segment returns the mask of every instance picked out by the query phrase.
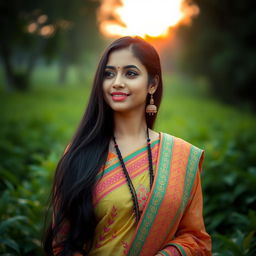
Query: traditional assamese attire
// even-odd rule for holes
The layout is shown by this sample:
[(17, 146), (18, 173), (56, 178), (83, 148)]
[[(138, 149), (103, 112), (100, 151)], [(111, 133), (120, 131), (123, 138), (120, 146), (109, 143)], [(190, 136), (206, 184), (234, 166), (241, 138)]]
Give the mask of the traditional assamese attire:
[[(105, 166), (98, 173), (94, 196), (95, 211), (98, 223), (95, 232), (93, 247), (89, 254), (91, 256), (117, 256), (121, 255), (138, 256), (170, 255), (195, 256), (211, 256), (211, 238), (205, 229), (202, 212), (203, 203), (200, 176), (204, 155), (204, 151), (181, 139), (165, 133), (160, 133), (160, 138), (151, 142), (153, 164), (155, 177), (152, 188), (149, 192), (148, 152), (146, 146), (138, 149), (123, 158), (137, 194), (141, 216), (139, 223), (137, 223), (134, 215), (132, 198), (119, 160), (116, 154), (109, 152)], [(80, 256), (79, 252), (73, 256)]]

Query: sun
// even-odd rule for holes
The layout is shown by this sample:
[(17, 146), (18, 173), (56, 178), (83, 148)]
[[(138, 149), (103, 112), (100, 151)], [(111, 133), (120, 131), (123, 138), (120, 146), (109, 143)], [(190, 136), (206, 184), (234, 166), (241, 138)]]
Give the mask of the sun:
[(131, 35), (130, 36), (137, 35), (143, 37), (149, 36), (150, 37), (164, 37), (168, 35), (170, 29), (181, 23), (190, 24), (191, 18), (199, 13), (199, 8), (195, 5), (183, 0), (122, 0), (118, 2), (114, 0), (103, 0), (98, 13), (98, 18), (100, 30), (103, 35), (110, 37)]

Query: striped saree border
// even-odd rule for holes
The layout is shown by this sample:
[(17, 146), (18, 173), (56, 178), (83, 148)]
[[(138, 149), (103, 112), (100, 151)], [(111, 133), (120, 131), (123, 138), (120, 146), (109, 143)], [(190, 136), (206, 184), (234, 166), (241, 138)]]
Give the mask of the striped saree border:
[(170, 256), (167, 252), (163, 251), (161, 251), (160, 254), (166, 256)]
[[(167, 232), (171, 232), (170, 231), (173, 227), (179, 215), (183, 213), (188, 203), (191, 193), (195, 179), (200, 159), (203, 152), (204, 151), (192, 145), (191, 146), (188, 162), (186, 170), (185, 182), (183, 183), (185, 184), (184, 189), (182, 201), (180, 206), (176, 214), (174, 219), (171, 222), (167, 229)], [(168, 243), (160, 250), (165, 250), (163, 249), (170, 245), (174, 246), (179, 250), (182, 255), (182, 256), (186, 256), (187, 255), (185, 251), (181, 245), (174, 243)]]
[(197, 171), (199, 161), (203, 150), (200, 149), (192, 145), (191, 146), (187, 167), (186, 170), (186, 174), (184, 184), (184, 189), (182, 201), (180, 206), (175, 216), (172, 220), (168, 227), (167, 232), (168, 234), (170, 231), (173, 227), (179, 215), (183, 213), (187, 205), (192, 189), (195, 179)]
[[(150, 241), (155, 235), (151, 234), (156, 232), (162, 222), (158, 220), (158, 213), (162, 203), (166, 195), (170, 174), (174, 178), (178, 169), (175, 167), (181, 159), (175, 158), (178, 156), (185, 158), (184, 175), (185, 176), (182, 182), (184, 182), (184, 186), (180, 203), (174, 215), (169, 218), (170, 223), (166, 223), (166, 217), (165, 219), (166, 227), (165, 231), (161, 233), (161, 239), (156, 238), (154, 246), (160, 245), (170, 241), (176, 230), (170, 231), (175, 228), (175, 224), (182, 215), (188, 203), (196, 176), (198, 165), (202, 155), (203, 150), (202, 150), (183, 140), (168, 134), (162, 134), (162, 144), (160, 140), (159, 156), (157, 163), (158, 169), (156, 181), (154, 185), (147, 205), (139, 223), (134, 236), (127, 255), (131, 256), (136, 255), (146, 255), (150, 249), (149, 246), (149, 235), (151, 236)], [(178, 153), (180, 152), (184, 152), (188, 152), (183, 156)], [(179, 248), (184, 256), (185, 251)], [(151, 248), (153, 253), (156, 249)], [(174, 151), (176, 152), (174, 159)], [(163, 218), (165, 214), (160, 217)], [(165, 245), (162, 250), (167, 246)], [(177, 146), (173, 146), (177, 144)]]
[(186, 172), (185, 184), (186, 184), (184, 192), (184, 198), (182, 202), (182, 211), (184, 211), (186, 207), (192, 190), (196, 175), (200, 159), (203, 152), (204, 151), (192, 145), (188, 162), (188, 164)]
[[(179, 212), (184, 212), (185, 209), (188, 203), (195, 179), (198, 167), (198, 166), (203, 152), (204, 151), (192, 145), (190, 152), (188, 163), (188, 165), (186, 171), (185, 183), (186, 185), (184, 189), (184, 194), (181, 206), (179, 210)], [(170, 246), (174, 246), (178, 249), (182, 256), (187, 256), (187, 255), (184, 249), (181, 245), (174, 243), (169, 243), (164, 247)], [(170, 230), (174, 224), (175, 220), (173, 220), (171, 225), (170, 225), (168, 229), (170, 232)], [(164, 250), (164, 248), (161, 249)]]
[[(105, 169), (100, 171), (97, 175), (96, 177), (96, 181), (98, 181), (101, 177), (102, 179), (102, 174), (105, 175), (109, 173), (116, 168), (120, 166), (121, 166), (121, 164), (117, 156), (115, 156), (112, 158), (107, 160), (106, 164), (105, 165)], [(132, 153), (126, 156), (123, 160), (126, 162), (130, 160), (137, 155), (147, 150), (147, 146), (144, 147), (140, 149), (138, 149)], [(154, 147), (159, 141), (159, 139), (156, 139), (158, 140), (154, 140), (151, 144), (151, 147)]]
[[(181, 219), (181, 213), (180, 209), (184, 195), (184, 188), (186, 173), (186, 171), (191, 150), (191, 145), (180, 138), (174, 137), (174, 142), (172, 150), (172, 155), (169, 159), (170, 163), (170, 169), (168, 170), (170, 174), (169, 178), (167, 181), (167, 189), (165, 193), (164, 198), (159, 208), (157, 216), (154, 221), (143, 247), (140, 253), (145, 256), (150, 255), (151, 251), (156, 253), (161, 248), (165, 241), (169, 241), (166, 239), (174, 235), (175, 231), (175, 227), (169, 230), (169, 226), (174, 219), (173, 225), (177, 224), (180, 217)], [(155, 236), (156, 233), (159, 236)], [(166, 227), (163, 229), (162, 227)]]
[[(163, 199), (159, 207), (157, 215), (151, 228), (148, 234), (145, 242), (141, 250), (140, 255), (146, 256), (151, 254), (151, 252), (157, 252), (162, 247), (164, 240), (165, 242), (170, 235), (169, 234), (168, 226), (174, 218), (180, 217), (180, 214), (177, 214), (181, 204), (183, 197), (183, 191), (184, 187), (186, 170), (190, 151), (191, 145), (178, 138), (174, 137), (174, 141), (172, 149), (172, 154), (169, 158), (170, 166), (168, 171), (170, 176), (166, 178), (167, 186)], [(164, 229), (161, 227), (165, 227)], [(157, 236), (154, 234), (158, 234)]]
[[(119, 166), (108, 173), (103, 175), (103, 176), (100, 181), (99, 181), (95, 187), (94, 200), (94, 205), (96, 206), (100, 201), (103, 198), (108, 194), (124, 185), (125, 184), (127, 184), (125, 177), (121, 168), (121, 166)], [(145, 150), (137, 155), (133, 158), (126, 162), (126, 166), (130, 175), (131, 179), (134, 179), (146, 172), (147, 174), (148, 172), (148, 160), (147, 151)], [(157, 167), (156, 166), (158, 151), (159, 148), (157, 142), (156, 144), (152, 146), (152, 148), (153, 168)]]
[(129, 256), (139, 255), (142, 248), (146, 239), (147, 235), (150, 231), (152, 225), (157, 215), (159, 207), (160, 206), (167, 188), (168, 181), (170, 173), (170, 159), (172, 156), (172, 150), (174, 141), (174, 137), (170, 135), (165, 134), (161, 134), (162, 138), (160, 141), (159, 156), (157, 164), (158, 170), (154, 184), (153, 188), (152, 188), (149, 200), (148, 205), (145, 210), (138, 225), (138, 228), (128, 252)]
[(182, 255), (179, 249), (173, 244), (168, 244), (168, 246), (164, 248), (164, 249), (159, 252), (158, 253), (158, 254), (170, 256), (180, 256)]
[(174, 243), (170, 243), (166, 245), (169, 246), (174, 246), (178, 249), (182, 256), (187, 256), (186, 252), (185, 251), (181, 245)]

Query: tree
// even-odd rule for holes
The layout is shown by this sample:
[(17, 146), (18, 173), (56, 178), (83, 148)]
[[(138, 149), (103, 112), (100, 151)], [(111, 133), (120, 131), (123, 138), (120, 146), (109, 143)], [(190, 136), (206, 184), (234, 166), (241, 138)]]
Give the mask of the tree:
[[(84, 50), (89, 41), (96, 42), (95, 38), (96, 34), (92, 32), (96, 27), (96, 18), (94, 17), (99, 3), (95, 1), (86, 1), (76, 0), (72, 1), (64, 0), (58, 0), (54, 1), (46, 0), (42, 2), (29, 0), (25, 1), (19, 0), (11, 0), (7, 1), (1, 1), (0, 6), (0, 20), (2, 25), (0, 27), (0, 54), (5, 73), (6, 81), (6, 88), (9, 92), (14, 89), (27, 90), (30, 85), (30, 78), (33, 71), (39, 58), (49, 61), (59, 59), (61, 64), (61, 71), (62, 77), (64, 80), (68, 65), (72, 63), (81, 63)], [(93, 22), (94, 26), (91, 26)]]
[(192, 27), (181, 27), (179, 30), (179, 37), (182, 38), (184, 46), (182, 66), (185, 70), (194, 74), (206, 75), (209, 79), (211, 83), (212, 92), (218, 97), (230, 103), (236, 103), (249, 101), (256, 107), (254, 96), (254, 85), (256, 65), (255, 35), (256, 13), (256, 2), (251, 0), (247, 1), (231, 0), (227, 1), (213, 0), (195, 0), (194, 2), (200, 7), (200, 14), (194, 21)]
[[(46, 18), (40, 9), (36, 9), (36, 2), (30, 1), (25, 1), (12, 0), (8, 1), (1, 1), (0, 8), (0, 18), (1, 22), (0, 31), (1, 36), (0, 45), (0, 54), (2, 58), (2, 63), (5, 71), (6, 81), (6, 89), (9, 90), (17, 89), (24, 90), (28, 88), (29, 84), (29, 79), (34, 68), (36, 60), (43, 50), (47, 42), (47, 32), (44, 25)], [(37, 30), (39, 28), (41, 33), (36, 34), (30, 33), (34, 30)]]

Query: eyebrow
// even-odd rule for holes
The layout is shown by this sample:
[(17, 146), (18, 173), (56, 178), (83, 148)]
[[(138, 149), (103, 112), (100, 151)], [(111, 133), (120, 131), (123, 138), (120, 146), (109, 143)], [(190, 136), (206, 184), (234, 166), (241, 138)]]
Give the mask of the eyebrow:
[[(140, 71), (140, 70), (137, 66), (133, 65), (127, 65), (123, 67), (125, 69), (134, 68)], [(116, 67), (114, 66), (107, 66), (104, 68), (109, 69), (116, 70)]]

